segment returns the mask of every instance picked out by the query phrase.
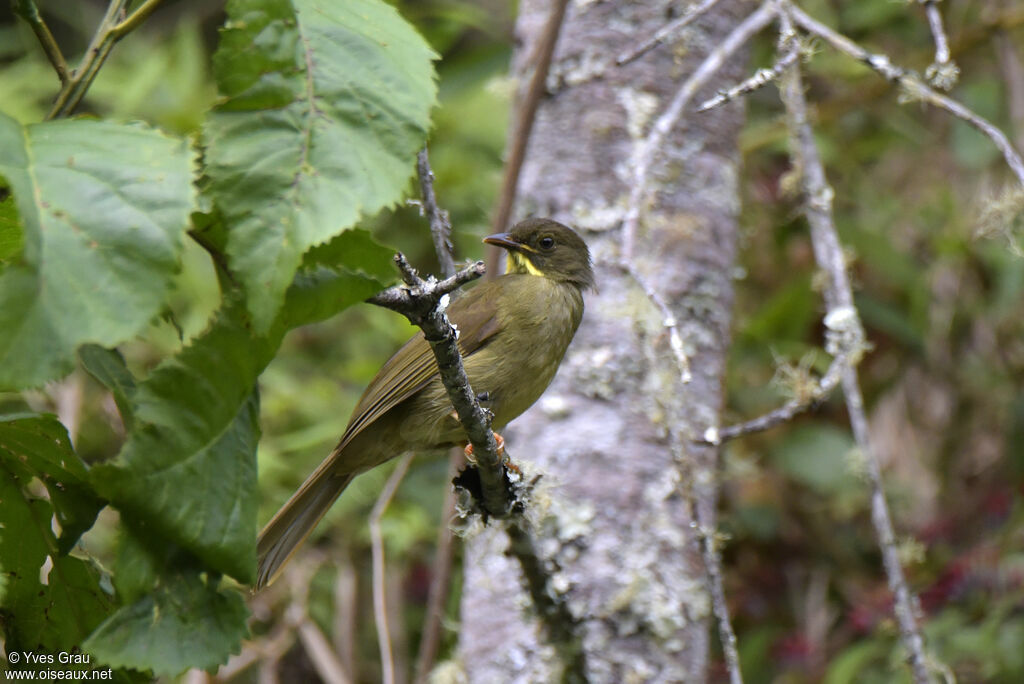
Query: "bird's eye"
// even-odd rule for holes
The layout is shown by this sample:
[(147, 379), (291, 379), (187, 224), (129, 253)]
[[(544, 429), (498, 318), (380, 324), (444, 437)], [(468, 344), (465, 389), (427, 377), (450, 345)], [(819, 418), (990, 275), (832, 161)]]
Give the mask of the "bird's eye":
[(555, 242), (553, 238), (549, 236), (545, 236), (539, 240), (539, 244), (541, 248), (546, 249), (551, 249), (554, 245)]

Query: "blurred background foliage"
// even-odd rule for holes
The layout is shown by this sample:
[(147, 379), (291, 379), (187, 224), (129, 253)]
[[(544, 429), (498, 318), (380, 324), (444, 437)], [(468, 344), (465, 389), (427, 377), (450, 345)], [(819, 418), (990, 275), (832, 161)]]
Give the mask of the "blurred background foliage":
[[(911, 584), (919, 594), (928, 642), (961, 682), (1024, 679), (1024, 306), (1024, 269), (1019, 232), (978, 237), (979, 218), (1011, 179), (993, 145), (974, 130), (920, 104), (899, 104), (897, 92), (867, 69), (822, 47), (807, 68), (819, 143), (836, 193), (835, 212), (857, 286), (857, 299), (873, 348), (861, 366), (862, 381)], [(790, 424), (731, 444), (724, 450), (721, 516), (727, 588), (748, 682), (893, 682), (902, 656), (869, 516), (868, 495), (842, 403), (836, 398)], [(808, 236), (799, 216), (778, 95), (771, 86), (747, 98), (749, 121), (740, 141), (744, 156), (742, 261), (739, 270), (725, 422), (752, 417), (779, 405), (810, 370), (823, 371), (821, 299)], [(478, 259), (499, 185), (505, 134), (514, 86), (508, 76), (516, 6), (510, 0), (405, 0), (397, 4), (439, 53), (440, 100), (429, 147), (440, 201), (451, 213), (458, 259)], [(293, 331), (261, 380), (260, 480), (267, 519), (333, 446), (366, 382), (412, 329), (392, 313), (364, 305), (326, 322)], [(177, 133), (197, 134), (203, 112), (216, 98), (208, 63), (223, 16), (221, 4), (194, 1), (170, 3), (115, 49), (85, 101), (84, 112), (117, 119), (142, 119)], [(391, 465), (362, 476), (335, 506), (307, 555), (308, 611), (363, 682), (380, 678), (371, 609), (367, 517)], [(952, 94), (1007, 132), (1020, 148), (1024, 142), (1024, 6), (996, 0), (947, 0), (941, 6), (962, 80)], [(384, 519), (391, 613), (399, 672), (411, 670), (423, 617), (448, 467), (444, 455), (418, 456)], [(934, 55), (927, 23), (919, 5), (876, 0), (848, 3), (811, 0), (802, 4), (811, 14), (901, 65), (924, 72)], [(81, 371), (43, 391), (0, 397), (0, 408), (57, 411), (83, 457), (93, 463), (115, 455), (124, 433), (112, 401), (99, 386)], [(142, 374), (200, 330), (219, 300), (215, 278), (205, 252), (192, 244), (176, 279), (176, 301), (143, 337), (123, 350), (133, 370)], [(0, 18), (1, 109), (24, 122), (42, 119), (57, 84), (29, 29), (13, 21), (6, 6)], [(436, 266), (426, 224), (411, 205), (381, 215), (365, 226), (428, 272)], [(100, 2), (39, 2), (68, 58), (83, 50), (104, 8)], [(294, 595), (283, 582), (253, 600), (253, 634), (266, 640)], [(292, 676), (316, 676), (298, 646), (286, 641), (280, 655)], [(458, 572), (456, 568), (442, 653), (449, 654), (457, 633)], [(113, 543), (101, 523), (83, 541), (89, 552), (108, 560)], [(767, 34), (751, 54), (751, 69), (772, 63), (773, 38)]]

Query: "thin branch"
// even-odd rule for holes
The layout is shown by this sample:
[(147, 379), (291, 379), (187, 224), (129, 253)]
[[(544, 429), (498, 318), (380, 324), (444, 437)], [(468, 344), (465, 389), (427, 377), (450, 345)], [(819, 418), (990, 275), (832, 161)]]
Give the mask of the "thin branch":
[(934, 62), (927, 68), (925, 76), (932, 85), (946, 91), (950, 90), (957, 82), (959, 75), (959, 69), (955, 63), (951, 61), (949, 45), (938, 6), (938, 0), (919, 0), (924, 6), (935, 45), (935, 55)]
[(767, 3), (762, 5), (744, 20), (712, 51), (683, 84), (670, 104), (654, 124), (648, 136), (638, 149), (633, 165), (633, 176), (627, 210), (623, 222), (622, 259), (628, 261), (632, 260), (641, 209), (646, 193), (651, 164), (655, 154), (661, 147), (664, 138), (678, 123), (686, 106), (697, 91), (724, 65), (725, 61), (761, 30), (770, 23), (776, 12), (775, 7)]
[[(832, 210), (833, 191), (828, 183), (808, 118), (799, 65), (794, 63), (781, 89), (792, 139), (794, 166), (802, 170), (801, 179), (805, 196), (804, 212), (810, 226), (812, 244), (816, 261), (830, 279), (824, 296), (833, 327), (845, 334), (862, 339), (864, 334), (854, 302), (842, 248), (835, 228)], [(908, 587), (900, 562), (892, 522), (884, 494), (879, 463), (872, 447), (855, 365), (847, 364), (842, 369), (842, 383), (855, 439), (866, 463), (871, 492), (872, 517), (879, 543), (890, 588), (895, 597), (894, 610), (915, 682), (922, 684), (931, 681), (922, 637), (917, 620), (916, 599)], [(792, 13), (798, 11), (787, 2), (781, 1), (779, 50), (783, 52), (796, 37), (791, 24)]]
[(386, 610), (384, 570), (385, 566), (383, 539), (380, 525), (381, 519), (404, 476), (412, 460), (413, 455), (410, 451), (404, 455), (388, 479), (371, 512), (369, 520), (372, 554), (372, 589), (376, 630), (382, 668), (382, 681), (386, 684), (395, 684), (394, 665)]
[(922, 101), (944, 110), (971, 125), (990, 138), (1000, 151), (1021, 185), (1024, 185), (1024, 160), (1003, 132), (986, 120), (959, 102), (937, 92), (923, 83), (918, 76), (893, 64), (886, 55), (871, 53), (848, 38), (819, 22), (795, 6), (790, 5), (788, 10), (794, 22), (809, 33), (819, 37), (841, 52), (865, 64), (888, 80), (901, 86), (910, 99)]
[(67, 63), (61, 50), (50, 30), (40, 14), (34, 0), (16, 0), (12, 3), (14, 13), (22, 18), (32, 29), (52, 66), (53, 66), (63, 87), (68, 82), (69, 78)]
[[(569, 0), (555, 0), (535, 51), (534, 69), (524, 97), (516, 109), (515, 125), (508, 143), (504, 177), (492, 224), (492, 233), (504, 232), (508, 226), (526, 150), (541, 98), (545, 92), (547, 78), (559, 34)], [(490, 245), (487, 249), (485, 259), (490, 279), (498, 275), (501, 247)]]
[(434, 175), (429, 162), (427, 149), (425, 146), (417, 155), (417, 170), (422, 198), (422, 206), (428, 218), (432, 237), (441, 272), (444, 277), (449, 277), (455, 273), (455, 268), (451, 238), (452, 229), (448, 212), (439, 208), (433, 186)]
[(620, 53), (614, 62), (615, 66), (623, 66), (637, 59), (664, 42), (676, 36), (679, 32), (713, 7), (720, 0), (703, 0), (697, 5), (692, 5), (687, 8), (682, 15), (655, 32), (652, 36), (635, 48)]
[(713, 525), (705, 519), (704, 507), (696, 505), (696, 500), (691, 494), (690, 498), (692, 526), (700, 540), (702, 556), (708, 578), (713, 610), (718, 626), (720, 639), (729, 676), (730, 684), (742, 684), (743, 680), (735, 633), (731, 625), (731, 620), (724, 591), (724, 584), (721, 567), (721, 560), (716, 541), (717, 536)]
[[(455, 487), (449, 485), (446, 489), (439, 528), (425, 617), (415, 667), (414, 683), (425, 684), (434, 665), (440, 645), (442, 632), (445, 605), (449, 594), (456, 538), (451, 529), (449, 523), (455, 517), (456, 505)], [(453, 479), (465, 462), (463, 451), (454, 447), (450, 453), (447, 483)]]
[(70, 115), (81, 101), (116, 43), (122, 38), (136, 28), (161, 4), (162, 0), (147, 0), (129, 16), (125, 14), (130, 0), (111, 0), (106, 12), (78, 67), (70, 75), (58, 94), (46, 118), (53, 119)]
[(756, 418), (723, 428), (708, 428), (701, 440), (697, 440), (698, 444), (716, 446), (733, 439), (755, 433), (764, 431), (790, 420), (797, 415), (814, 407), (830, 395), (841, 380), (843, 368), (850, 363), (848, 359), (855, 350), (849, 349), (841, 352), (834, 357), (825, 374), (811, 391), (794, 398), (782, 406)]
[(393, 286), (366, 301), (402, 313), (414, 324), (421, 328), (436, 358), (442, 382), (446, 388), (458, 416), (474, 449), (483, 491), (483, 505), (488, 514), (501, 518), (512, 510), (511, 497), (506, 485), (508, 481), (495, 438), (490, 428), (490, 417), (481, 407), (477, 396), (471, 389), (457, 345), (458, 334), (445, 314), (446, 296), (462, 285), (481, 276), (486, 271), (483, 262), (478, 262), (439, 282), (431, 276), (426, 280), (421, 279), (402, 254), (398, 254), (395, 259), (407, 286)]
[(749, 78), (732, 88), (720, 90), (714, 97), (707, 100), (698, 107), (697, 112), (703, 112), (724, 104), (740, 96), (753, 92), (778, 79), (800, 56), (800, 50), (795, 46), (784, 55), (770, 68), (759, 70)]
[(656, 307), (662, 318), (662, 323), (669, 335), (669, 345), (680, 373), (680, 379), (683, 384), (687, 384), (692, 380), (692, 376), (688, 358), (685, 353), (683, 341), (678, 329), (678, 320), (662, 297), (646, 280), (637, 270), (631, 262), (623, 259), (618, 262), (618, 267), (634, 280), (643, 290), (649, 301)]
[(136, 9), (132, 14), (116, 25), (111, 29), (114, 39), (118, 40), (138, 27), (164, 0), (146, 0), (143, 4)]

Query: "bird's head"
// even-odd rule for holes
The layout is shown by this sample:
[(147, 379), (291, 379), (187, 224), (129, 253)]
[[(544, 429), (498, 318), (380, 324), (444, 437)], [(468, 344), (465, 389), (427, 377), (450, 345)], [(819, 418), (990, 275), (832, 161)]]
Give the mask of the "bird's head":
[(594, 278), (589, 251), (585, 243), (571, 228), (547, 218), (531, 218), (516, 224), (510, 231), (484, 237), (484, 243), (497, 245), (507, 250), (509, 257), (507, 273), (522, 273), (546, 277), (555, 281), (572, 283), (581, 289), (593, 288)]

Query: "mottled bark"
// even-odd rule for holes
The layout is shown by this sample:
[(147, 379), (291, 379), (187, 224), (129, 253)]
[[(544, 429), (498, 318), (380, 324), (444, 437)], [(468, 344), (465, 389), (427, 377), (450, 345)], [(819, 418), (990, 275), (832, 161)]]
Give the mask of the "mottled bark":
[[(680, 465), (673, 456), (668, 424), (685, 440), (698, 439), (707, 427), (718, 425), (730, 321), (739, 200), (737, 136), (743, 105), (735, 102), (707, 114), (688, 114), (685, 127), (668, 135), (650, 176), (651, 201), (643, 210), (632, 263), (675, 312), (692, 370), (692, 382), (683, 386), (661, 317), (639, 286), (614, 265), (620, 254), (620, 226), (629, 194), (631, 154), (683, 79), (735, 24), (743, 4), (726, 0), (684, 32), (681, 41), (660, 47), (627, 66), (609, 69), (603, 78), (565, 86), (542, 102), (526, 156), (516, 217), (549, 216), (579, 228), (596, 258), (599, 292), (588, 294), (584, 322), (556, 379), (542, 401), (504, 431), (512, 460), (532, 462), (543, 475), (532, 511), (543, 553), (556, 569), (553, 590), (564, 594), (581, 630), (588, 682), (688, 682), (704, 680), (709, 654), (710, 605), (696, 535), (691, 526), (682, 473), (696, 473), (694, 488), (700, 506), (714, 510), (714, 451), (690, 449), (688, 463)], [(552, 682), (560, 679), (558, 658), (528, 606), (517, 565), (504, 554), (509, 539), (496, 525), (468, 541), (458, 657), (471, 682)], [(665, 10), (680, 3), (611, 1), (571, 3), (551, 70), (569, 83), (647, 38), (670, 19)], [(518, 27), (521, 44), (516, 63), (521, 70), (547, 15), (549, 2), (523, 0)], [(735, 60), (695, 99), (696, 103), (744, 77), (742, 60)]]

